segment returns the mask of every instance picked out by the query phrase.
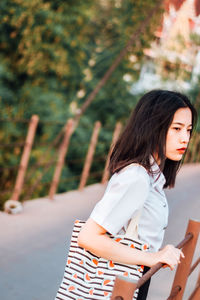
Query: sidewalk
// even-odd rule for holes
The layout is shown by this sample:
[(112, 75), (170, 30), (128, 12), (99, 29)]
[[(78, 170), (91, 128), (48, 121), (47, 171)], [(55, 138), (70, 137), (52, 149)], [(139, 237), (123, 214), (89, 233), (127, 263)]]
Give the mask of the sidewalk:
[[(101, 197), (104, 191), (105, 187), (100, 184), (97, 184), (86, 187), (82, 192), (74, 191), (57, 195), (53, 202), (45, 198), (25, 202), (23, 214), (17, 215), (8, 215), (4, 213), (0, 212), (0, 300), (50, 300), (54, 298), (63, 275), (68, 246), (74, 219), (86, 219), (89, 215), (94, 205)], [(176, 188), (166, 192), (170, 209), (169, 225), (167, 229), (164, 244), (169, 243), (176, 244), (183, 238), (189, 218), (200, 219), (200, 164), (183, 166), (178, 176)], [(167, 298), (174, 273), (166, 269), (160, 272), (153, 278), (148, 299), (149, 300), (163, 300)], [(190, 279), (188, 289), (191, 289), (192, 283)]]

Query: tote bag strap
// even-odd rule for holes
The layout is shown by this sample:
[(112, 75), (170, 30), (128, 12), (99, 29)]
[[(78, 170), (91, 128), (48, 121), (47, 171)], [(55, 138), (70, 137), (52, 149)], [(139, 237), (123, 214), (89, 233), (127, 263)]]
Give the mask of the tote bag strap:
[(126, 230), (125, 237), (134, 239), (138, 239), (138, 227), (140, 216), (141, 216), (142, 208), (138, 211), (138, 212), (131, 220)]
[[(138, 227), (139, 221), (142, 211), (143, 206), (131, 220), (127, 228), (125, 235), (125, 237), (129, 238), (133, 238), (138, 239)], [(122, 172), (130, 167), (134, 165), (139, 165), (138, 163), (131, 163), (131, 164), (123, 168), (120, 172)], [(145, 168), (144, 167), (140, 165), (141, 167)]]

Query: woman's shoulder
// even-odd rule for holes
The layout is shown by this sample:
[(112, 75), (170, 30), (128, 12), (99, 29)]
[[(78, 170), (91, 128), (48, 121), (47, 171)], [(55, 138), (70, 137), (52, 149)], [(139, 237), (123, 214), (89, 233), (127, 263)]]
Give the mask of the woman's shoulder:
[(141, 181), (149, 183), (150, 182), (150, 178), (148, 172), (141, 164), (135, 163), (131, 163), (122, 169), (118, 172), (113, 174), (112, 178), (114, 182), (115, 181), (124, 181), (128, 182), (135, 181)]
[(120, 170), (118, 174), (129, 171), (129, 172), (133, 172), (137, 173), (144, 174), (148, 175), (148, 173), (144, 166), (140, 165), (142, 164), (136, 163), (132, 163), (128, 165), (127, 166)]

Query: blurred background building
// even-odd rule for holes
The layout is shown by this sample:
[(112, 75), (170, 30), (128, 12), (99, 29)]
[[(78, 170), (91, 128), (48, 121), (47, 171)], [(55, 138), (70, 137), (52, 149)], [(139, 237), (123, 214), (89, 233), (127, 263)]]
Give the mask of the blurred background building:
[(166, 2), (161, 26), (155, 33), (155, 40), (151, 43), (151, 47), (143, 50), (146, 56), (145, 61), (142, 67), (139, 79), (131, 88), (131, 93), (136, 94), (152, 88), (159, 88), (178, 89), (185, 91), (192, 89), (195, 84), (197, 83), (200, 72), (200, 2), (197, 0), (184, 0), (180, 1), (170, 0)]

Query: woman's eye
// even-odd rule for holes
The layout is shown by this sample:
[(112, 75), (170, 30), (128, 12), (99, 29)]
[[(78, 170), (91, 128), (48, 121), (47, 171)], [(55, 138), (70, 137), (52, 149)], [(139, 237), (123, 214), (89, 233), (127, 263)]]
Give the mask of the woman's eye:
[(181, 128), (175, 127), (176, 128), (172, 128), (177, 131), (181, 130)]

